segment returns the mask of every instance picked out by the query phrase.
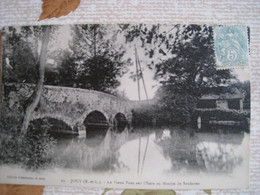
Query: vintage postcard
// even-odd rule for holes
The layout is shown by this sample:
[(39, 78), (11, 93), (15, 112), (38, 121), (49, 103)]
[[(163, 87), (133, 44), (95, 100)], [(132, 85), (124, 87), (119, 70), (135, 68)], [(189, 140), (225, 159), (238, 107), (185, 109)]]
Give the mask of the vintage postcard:
[(247, 188), (249, 183), (250, 97), (249, 40), (249, 27), (227, 27), (202, 25), (138, 24), (80, 24), (61, 26), (10, 26), (3, 29), (2, 55), (3, 69), (0, 145), (0, 183), (47, 185), (80, 186), (110, 188), (160, 189), (224, 189)]

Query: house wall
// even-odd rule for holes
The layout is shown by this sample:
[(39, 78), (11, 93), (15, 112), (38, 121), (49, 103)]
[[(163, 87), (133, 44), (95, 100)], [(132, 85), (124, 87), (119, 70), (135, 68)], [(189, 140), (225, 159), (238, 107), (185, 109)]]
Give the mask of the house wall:
[(226, 100), (216, 100), (216, 102), (217, 108), (222, 109), (228, 109), (228, 101)]

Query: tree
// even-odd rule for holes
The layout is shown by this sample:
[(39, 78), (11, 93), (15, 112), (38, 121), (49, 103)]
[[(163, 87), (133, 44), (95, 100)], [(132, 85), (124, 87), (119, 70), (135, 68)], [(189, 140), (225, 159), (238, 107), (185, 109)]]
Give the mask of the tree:
[(4, 29), (3, 44), (3, 81), (5, 82), (32, 83), (36, 83), (38, 75), (37, 70), (38, 62), (38, 55), (35, 54), (36, 44), (32, 40), (28, 41), (29, 34), (25, 34), (29, 27), (13, 28), (15, 27), (7, 27)]
[[(153, 59), (148, 66), (155, 70), (154, 78), (160, 82), (161, 86), (157, 94), (158, 104), (159, 110), (164, 110), (169, 118), (174, 118), (185, 123), (189, 123), (192, 113), (193, 112), (197, 101), (203, 93), (205, 88), (228, 84), (232, 76), (229, 70), (216, 70), (213, 45), (213, 28), (205, 25), (175, 25), (171, 26), (161, 25), (121, 25), (122, 32), (126, 32), (126, 41), (130, 42), (137, 38), (141, 46), (145, 50), (148, 57)], [(154, 59), (159, 55), (161, 59)]]
[(107, 52), (111, 43), (105, 37), (108, 29), (107, 29), (106, 25), (96, 24), (86, 24), (84, 25), (77, 25), (73, 26), (73, 32), (72, 30), (73, 37), (71, 42), (70, 43), (70, 48), (72, 49), (73, 53), (73, 54), (77, 59), (82, 60), (90, 58), (95, 56), (98, 54), (103, 54)]
[(30, 102), (29, 104), (26, 108), (25, 112), (22, 126), (21, 133), (24, 134), (26, 133), (29, 125), (30, 119), (31, 121), (32, 114), (37, 105), (38, 105), (43, 88), (44, 80), (45, 69), (47, 56), (47, 47), (49, 42), (51, 27), (47, 26), (46, 26), (44, 30), (42, 41), (40, 56), (40, 65), (38, 71), (39, 69), (39, 76), (36, 87), (34, 91), (34, 92), (30, 98)]
[(213, 33), (211, 27), (205, 26), (189, 25), (183, 29), (180, 38), (176, 38), (175, 44), (170, 47), (166, 43), (166, 47), (171, 48), (170, 52), (174, 56), (155, 65), (156, 72), (154, 77), (160, 81), (163, 88), (162, 99), (166, 104), (167, 108), (171, 107), (172, 116), (185, 124), (189, 124), (194, 110), (195, 110), (196, 104), (198, 100), (206, 89), (210, 87), (214, 87), (222, 85), (227, 85), (232, 77), (229, 70), (216, 70), (214, 57), (213, 40)]
[(238, 82), (232, 83), (230, 87), (236, 87), (243, 95), (244, 110), (245, 109), (250, 109), (250, 81), (246, 81), (242, 82), (236, 81)]
[(113, 61), (107, 57), (105, 56), (96, 56), (89, 59), (85, 60), (83, 64), (83, 68), (79, 73), (78, 79), (77, 81), (79, 85), (79, 87), (101, 91), (106, 92), (112, 92), (113, 89), (117, 88), (120, 84), (118, 77), (122, 76), (124, 73), (124, 69), (120, 68), (124, 66), (123, 62), (119, 62)]
[(76, 74), (77, 74), (76, 70), (77, 64), (76, 64), (74, 59), (72, 56), (72, 52), (67, 49), (63, 50), (64, 49), (56, 49), (52, 54), (51, 58), (52, 58), (54, 62), (55, 63), (50, 66), (46, 66), (45, 80), (45, 84), (50, 85), (64, 86), (71, 87), (75, 87), (76, 85)]
[[(181, 90), (186, 89), (190, 91), (196, 92), (205, 86), (205, 87), (214, 86), (228, 82), (231, 77), (230, 70), (217, 71), (215, 65), (213, 43), (213, 32), (212, 27), (204, 25), (203, 26), (199, 25), (147, 25), (142, 24), (138, 25), (121, 25), (122, 32), (125, 32), (126, 42), (133, 42), (136, 38), (140, 40), (139, 44), (146, 52), (147, 57), (152, 58), (151, 63), (147, 66), (155, 70), (155, 79), (161, 82), (161, 84), (167, 84), (167, 83), (176, 85), (181, 84), (182, 86)], [(156, 62), (156, 58), (158, 58)]]
[(109, 25), (89, 24), (84, 25), (75, 25), (73, 28), (73, 37), (70, 43), (70, 49), (71, 53), (65, 58), (61, 65), (61, 69), (69, 68), (73, 74), (69, 75), (61, 74), (61, 83), (65, 83), (66, 86), (70, 84), (65, 82), (65, 80), (69, 80), (73, 82), (75, 87), (98, 90), (111, 93), (120, 83), (118, 79), (120, 77), (127, 72), (127, 67), (130, 63), (130, 59), (126, 60), (124, 58), (125, 50), (123, 46), (119, 44), (117, 44), (115, 39), (116, 33), (115, 29), (111, 29)]
[[(29, 83), (36, 83), (39, 77), (38, 72), (38, 68), (40, 65), (40, 48), (43, 34), (45, 26), (23, 26), (21, 27), (6, 27), (4, 30), (4, 38), (3, 42), (4, 46), (3, 56), (4, 82)], [(47, 83), (55, 84), (57, 78), (55, 74), (58, 71), (48, 71), (48, 67), (47, 65), (46, 79)], [(62, 53), (62, 51), (57, 49), (54, 45), (53, 48), (49, 47), (50, 52), (48, 52), (49, 57), (51, 57), (55, 54)], [(51, 31), (50, 39), (52, 39), (57, 31), (58, 27), (52, 26)], [(54, 38), (50, 43), (54, 44)]]
[(6, 83), (10, 82), (21, 83), (31, 83), (36, 84), (35, 90), (31, 97), (26, 101), (24, 118), (21, 130), (22, 134), (26, 133), (29, 123), (31, 119), (31, 114), (38, 104), (43, 86), (45, 70), (46, 66), (47, 50), (47, 46), (50, 38), (51, 33), (55, 28), (48, 26), (24, 26), (20, 27), (6, 27), (4, 30), (4, 47), (3, 55), (4, 61), (3, 65), (4, 69), (3, 73), (4, 77), (3, 81)]

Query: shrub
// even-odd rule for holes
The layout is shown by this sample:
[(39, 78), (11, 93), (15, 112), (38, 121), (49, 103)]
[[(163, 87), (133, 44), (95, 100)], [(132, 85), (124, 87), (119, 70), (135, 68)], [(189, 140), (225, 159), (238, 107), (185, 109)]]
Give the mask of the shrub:
[[(56, 141), (48, 134), (44, 131), (38, 130), (31, 126), (28, 131), (23, 137), (20, 133), (19, 125), (15, 124), (4, 125), (4, 122), (1, 126), (6, 128), (2, 130), (0, 141), (0, 163), (5, 164), (14, 164), (19, 165), (22, 167), (34, 170), (46, 167), (52, 165), (52, 157), (53, 151)], [(14, 121), (9, 118), (8, 122), (9, 121)], [(6, 129), (8, 126), (10, 129)]]
[(233, 129), (239, 129), (237, 130), (249, 132), (249, 126), (250, 126), (249, 122), (250, 116), (250, 112), (246, 112), (235, 110), (212, 109), (209, 110), (196, 110), (193, 114), (192, 119), (192, 123), (194, 127), (197, 127), (197, 119), (200, 115), (201, 119), (202, 123), (201, 123), (203, 131), (204, 130), (213, 129), (219, 127), (216, 125), (211, 125), (209, 121), (211, 120), (220, 121), (235, 121), (240, 123), (240, 125), (237, 125), (235, 128), (233, 125), (229, 127)]
[[(54, 147), (56, 142), (50, 135), (46, 133), (46, 129), (42, 129), (42, 127), (38, 127), (32, 123), (28, 130), (27, 134), (23, 136), (19, 133), (23, 122), (24, 106), (25, 104), (24, 97), (30, 96), (30, 92), (26, 93), (25, 91), (30, 91), (25, 89), (24, 94), (19, 92), (17, 96), (18, 88), (19, 90), (19, 85), (4, 85), (4, 94), (2, 104), (2, 111), (0, 127), (1, 128), (0, 147), (0, 164), (14, 164), (19, 165), (26, 168), (35, 170), (41, 168), (51, 165), (52, 161), (51, 159)], [(11, 91), (15, 91), (17, 93), (11, 93)]]
[(21, 142), (22, 151), (21, 149), (20, 154), (21, 161), (24, 167), (34, 170), (41, 168), (45, 168), (51, 165), (52, 165), (52, 157), (54, 152), (54, 148), (56, 144), (56, 140), (43, 130), (41, 129), (35, 129), (32, 127), (23, 138)]
[(153, 118), (156, 118), (155, 113), (152, 107), (146, 107), (148, 108), (136, 109), (132, 111), (133, 115), (133, 118), (132, 123), (134, 127), (139, 127), (152, 126), (153, 124)]

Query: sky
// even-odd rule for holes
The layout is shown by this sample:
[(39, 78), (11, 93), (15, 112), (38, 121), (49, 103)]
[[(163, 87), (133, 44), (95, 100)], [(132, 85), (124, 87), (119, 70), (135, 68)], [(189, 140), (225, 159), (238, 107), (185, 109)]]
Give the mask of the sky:
[[(138, 100), (138, 90), (137, 81), (134, 82), (133, 80), (129, 78), (130, 76), (130, 74), (128, 72), (127, 74), (123, 76), (120, 80), (121, 84), (118, 89), (121, 91), (124, 91), (127, 97), (131, 100)], [(159, 84), (153, 79), (154, 73), (153, 71), (148, 69), (145, 64), (141, 64), (141, 66), (143, 69), (143, 75), (147, 92), (148, 96), (148, 99), (152, 99), (153, 98), (155, 93), (158, 88)], [(141, 79), (140, 82), (140, 92), (141, 100), (146, 100), (146, 98), (144, 89)], [(135, 71), (135, 66), (132, 66), (130, 70)]]

